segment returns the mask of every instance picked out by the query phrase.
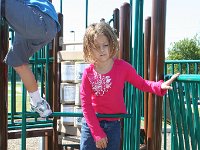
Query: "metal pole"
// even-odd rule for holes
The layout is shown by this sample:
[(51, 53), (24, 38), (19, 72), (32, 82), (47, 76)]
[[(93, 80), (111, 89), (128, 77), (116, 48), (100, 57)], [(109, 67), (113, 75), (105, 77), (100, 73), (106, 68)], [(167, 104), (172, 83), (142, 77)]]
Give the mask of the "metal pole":
[[(158, 27), (158, 31), (157, 48), (157, 80), (164, 80), (164, 69), (165, 51), (165, 32), (166, 14), (166, 0), (156, 0), (158, 1), (157, 10), (158, 22), (159, 22)], [(161, 143), (162, 135), (161, 137), (162, 127), (162, 111), (163, 97), (158, 97), (157, 95), (156, 104), (156, 109), (155, 116), (156, 120), (155, 129), (156, 129), (155, 136), (155, 150), (160, 150), (161, 148)]]
[[(145, 21), (145, 25), (144, 42), (144, 79), (149, 80), (149, 72), (150, 56), (150, 48), (151, 32), (151, 17), (148, 17)], [(147, 134), (148, 127), (147, 129), (148, 121), (148, 93), (145, 92), (144, 95), (144, 125), (145, 135), (148, 135)], [(147, 141), (147, 140), (146, 136), (145, 137), (145, 145)]]
[(88, 0), (86, 0), (86, 8), (85, 21), (85, 28), (87, 28), (88, 24)]
[(117, 7), (115, 10), (114, 8), (113, 15), (113, 26), (116, 30), (117, 35), (119, 38), (119, 10)]
[[(156, 69), (157, 55), (156, 42), (158, 37), (157, 32), (158, 34), (158, 30), (156, 20), (156, 10), (155, 5), (156, 1), (154, 0), (153, 0), (152, 16), (151, 35), (151, 39), (150, 56), (150, 79), (151, 81), (155, 81), (156, 79)], [(155, 110), (155, 95), (151, 93), (149, 94), (148, 111), (148, 124), (147, 141), (147, 146), (148, 150), (155, 150), (154, 147), (154, 143), (155, 139), (154, 136), (155, 132), (154, 128), (155, 118), (154, 114)]]
[(130, 5), (127, 3), (125, 3), (121, 6), (120, 11), (120, 36), (119, 34), (120, 41), (119, 48), (120, 54), (119, 54), (121, 59), (122, 58), (128, 62), (130, 61)]
[[(63, 14), (59, 13), (58, 15), (58, 19), (61, 26), (61, 30), (58, 33), (54, 40), (54, 46), (53, 57), (54, 55), (53, 70), (54, 77), (53, 82), (53, 112), (59, 112), (60, 110), (60, 90), (61, 76), (60, 71), (61, 73), (61, 64), (62, 63), (58, 62), (57, 52), (62, 50), (63, 40)], [(57, 123), (57, 118), (54, 118), (53, 123), (54, 128), (53, 129), (53, 143), (57, 143), (55, 144), (54, 145), (54, 150), (57, 150), (59, 146), (58, 145), (58, 140)]]
[(7, 71), (8, 73), (8, 68), (6, 64), (3, 61), (7, 53), (8, 49), (9, 42), (8, 41), (9, 37), (8, 30), (8, 25), (4, 22), (2, 18), (0, 18), (1, 20), (0, 28), (0, 32), (1, 36), (0, 37), (0, 92), (0, 112), (1, 116), (0, 131), (0, 149), (2, 150), (6, 150), (7, 148), (7, 142), (8, 138), (7, 131), (7, 123), (8, 115), (7, 117), (8, 112), (7, 108), (8, 94), (8, 76)]
[(60, 13), (62, 13), (62, 0), (60, 0)]
[[(126, 3), (124, 3), (120, 8), (120, 24), (119, 29), (120, 27), (119, 37), (120, 41), (119, 46), (119, 57), (120, 59), (124, 59), (125, 61), (130, 62), (130, 50), (131, 52), (130, 43), (130, 30), (131, 26), (130, 22), (131, 10), (130, 4)], [(132, 137), (130, 135), (124, 136), (125, 133), (131, 132), (131, 127), (133, 127), (130, 123), (131, 119), (127, 120), (128, 119), (124, 120), (124, 124), (122, 124), (122, 136), (121, 147), (123, 142), (123, 148), (126, 149), (130, 149), (130, 140), (132, 140), (128, 137)], [(126, 101), (126, 99), (125, 97), (126, 104), (129, 108), (131, 102), (130, 101)], [(126, 89), (129, 90), (129, 88)], [(128, 91), (127, 92), (128, 94)], [(122, 150), (122, 147), (121, 148)]]
[[(166, 0), (161, 0), (163, 1), (157, 0), (153, 0), (152, 6), (153, 6), (152, 10), (153, 10), (152, 14), (151, 39), (150, 62), (150, 80), (158, 80), (163, 79), (164, 67), (164, 58), (165, 60), (164, 51), (164, 47), (165, 27), (166, 5)], [(149, 96), (148, 121), (148, 132), (147, 139), (148, 149), (151, 150), (160, 150), (161, 148), (161, 142), (162, 112), (162, 98), (151, 94)]]

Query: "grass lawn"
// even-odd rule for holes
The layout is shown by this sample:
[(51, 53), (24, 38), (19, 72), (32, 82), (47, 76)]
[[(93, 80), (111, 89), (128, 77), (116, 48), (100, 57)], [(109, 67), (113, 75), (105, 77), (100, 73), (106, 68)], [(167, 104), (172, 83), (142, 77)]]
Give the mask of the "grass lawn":
[[(17, 112), (21, 112), (22, 110), (22, 84), (21, 82), (17, 82), (16, 85), (16, 110)], [(9, 81), (8, 86), (8, 112), (11, 112), (11, 84)], [(27, 93), (27, 100), (26, 98), (27, 102), (27, 111), (28, 111), (30, 110), (29, 97)]]

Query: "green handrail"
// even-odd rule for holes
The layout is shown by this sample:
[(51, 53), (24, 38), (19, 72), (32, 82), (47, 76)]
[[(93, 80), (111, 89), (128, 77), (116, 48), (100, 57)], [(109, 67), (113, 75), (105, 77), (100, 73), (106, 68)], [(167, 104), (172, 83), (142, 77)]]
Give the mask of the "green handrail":
[(182, 74), (199, 74), (200, 72), (200, 60), (165, 60), (165, 64), (166, 74), (174, 74), (176, 72), (180, 72)]
[[(199, 112), (198, 103), (200, 100), (200, 75), (183, 74), (178, 77), (177, 80), (172, 83), (173, 89), (168, 92), (168, 98), (170, 106), (171, 122), (171, 148), (172, 150), (181, 149), (187, 149), (185, 150), (194, 149), (200, 149), (200, 119)], [(168, 78), (167, 75), (166, 78)]]

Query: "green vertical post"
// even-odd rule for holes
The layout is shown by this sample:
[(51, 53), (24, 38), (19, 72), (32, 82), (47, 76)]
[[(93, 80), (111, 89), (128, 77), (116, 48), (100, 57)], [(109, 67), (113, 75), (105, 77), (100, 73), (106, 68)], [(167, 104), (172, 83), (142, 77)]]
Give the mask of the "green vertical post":
[[(142, 63), (143, 56), (142, 54), (143, 48), (142, 43), (143, 45), (143, 0), (140, 0), (139, 3), (139, 10), (138, 27), (138, 35), (136, 39), (138, 43), (137, 56), (137, 58), (134, 57), (137, 61), (136, 69), (138, 74), (142, 75), (142, 69), (144, 69), (140, 66), (144, 65)], [(140, 143), (140, 133), (141, 111), (142, 92), (138, 90), (136, 90), (136, 108), (136, 120), (135, 125), (136, 123), (135, 130), (135, 137), (139, 137), (135, 139), (135, 148), (133, 149), (139, 149)]]
[(134, 8), (135, 12), (135, 16), (134, 19), (135, 17), (134, 24), (134, 45), (133, 49), (134, 48), (133, 55), (132, 59), (133, 57), (132, 62), (133, 66), (136, 67), (137, 65), (137, 57), (138, 43), (138, 38), (137, 40), (138, 36), (139, 24), (138, 25), (139, 19), (139, 0), (136, 0), (135, 3), (135, 10)]
[(86, 0), (86, 7), (85, 20), (85, 28), (87, 28), (88, 24), (88, 0)]
[(62, 13), (62, 0), (60, 0), (60, 13)]
[(21, 150), (26, 150), (26, 90), (23, 84), (23, 88), (22, 103), (22, 127), (21, 142)]
[(45, 53), (46, 55), (45, 62), (46, 60), (45, 65), (45, 97), (48, 102), (49, 100), (49, 45), (48, 43), (45, 47)]

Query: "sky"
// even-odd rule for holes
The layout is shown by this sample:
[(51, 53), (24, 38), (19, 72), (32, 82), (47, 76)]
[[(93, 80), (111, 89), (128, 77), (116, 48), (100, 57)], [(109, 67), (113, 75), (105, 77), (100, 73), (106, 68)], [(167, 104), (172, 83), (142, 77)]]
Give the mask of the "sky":
[[(168, 48), (169, 48), (171, 43), (176, 42), (185, 38), (193, 38), (196, 34), (200, 34), (200, 11), (199, 13), (200, 5), (200, 0), (167, 0), (166, 20), (165, 43), (165, 51), (167, 52)], [(63, 7), (62, 12), (64, 15), (64, 43), (69, 42), (73, 42), (75, 38), (75, 42), (81, 42), (82, 40), (85, 29), (85, 0), (63, 0)], [(88, 25), (95, 22), (99, 22), (100, 18), (105, 18), (107, 23), (112, 17), (113, 10), (116, 8), (120, 9), (120, 8), (124, 2), (129, 2), (129, 0), (89, 0)], [(144, 0), (144, 19), (152, 15), (152, 0)], [(52, 0), (57, 12), (60, 12), (60, 0)], [(75, 32), (69, 32), (73, 30)], [(133, 4), (135, 1), (133, 0)]]

